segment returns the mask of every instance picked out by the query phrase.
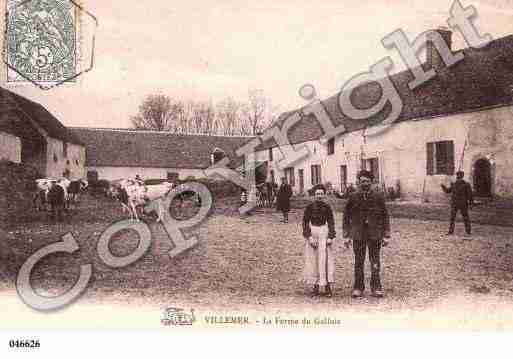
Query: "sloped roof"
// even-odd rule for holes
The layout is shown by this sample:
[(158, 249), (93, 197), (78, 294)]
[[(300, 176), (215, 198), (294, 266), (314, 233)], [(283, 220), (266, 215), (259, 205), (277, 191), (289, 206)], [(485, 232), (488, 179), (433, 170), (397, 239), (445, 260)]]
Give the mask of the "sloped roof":
[(86, 145), (86, 166), (144, 167), (172, 168), (204, 169), (210, 167), (210, 155), (217, 148), (223, 150), (230, 160), (229, 167), (236, 168), (242, 163), (242, 158), (236, 158), (235, 151), (244, 144), (252, 139), (252, 137), (212, 136), (200, 135), (180, 135), (167, 132), (151, 131), (140, 131), (128, 129), (103, 129), (74, 127), (69, 130)]
[[(490, 42), (487, 46), (481, 49), (468, 48), (460, 51), (464, 56), (463, 60), (448, 68), (444, 67), (438, 68), (436, 76), (413, 90), (409, 90), (408, 83), (414, 79), (413, 73), (407, 70), (391, 75), (390, 78), (398, 92), (403, 104), (403, 108), (396, 122), (429, 117), (442, 116), (463, 112), (474, 111), (485, 108), (513, 104), (513, 34)], [(335, 125), (343, 124), (348, 132), (364, 129), (369, 126), (375, 125), (386, 119), (391, 109), (389, 104), (380, 112), (364, 120), (351, 119), (342, 112), (338, 103), (340, 92), (322, 102)], [(319, 139), (323, 134), (322, 129), (314, 117), (310, 116), (302, 118), (289, 132), (289, 141), (294, 144)], [(375, 82), (370, 82), (361, 85), (354, 89), (351, 98), (356, 108), (369, 108), (379, 100), (381, 95), (381, 87)], [(303, 109), (287, 112), (277, 123), (281, 127), (286, 118)], [(277, 142), (272, 139), (264, 142), (262, 148), (275, 147)], [(429, 69), (427, 64), (422, 64), (425, 70)]]
[(29, 118), (36, 122), (39, 126), (47, 132), (50, 137), (64, 141), (77, 144), (82, 144), (61, 122), (41, 105), (5, 89), (0, 86), (0, 130), (19, 136), (24, 137), (29, 130), (32, 134), (35, 131), (29, 123)]

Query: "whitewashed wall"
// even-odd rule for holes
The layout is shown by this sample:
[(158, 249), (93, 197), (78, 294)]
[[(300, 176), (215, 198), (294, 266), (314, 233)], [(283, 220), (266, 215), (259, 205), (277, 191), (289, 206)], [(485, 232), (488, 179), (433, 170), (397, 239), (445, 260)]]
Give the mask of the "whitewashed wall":
[(179, 179), (183, 180), (190, 176), (197, 178), (202, 178), (206, 176), (202, 169), (187, 169), (165, 168), (139, 167), (114, 167), (100, 166), (96, 167), (90, 166), (92, 167), (86, 167), (86, 172), (94, 170), (98, 172), (98, 179), (114, 180), (124, 178), (133, 178), (137, 175), (141, 176), (142, 179), (167, 179), (167, 172), (174, 172), (179, 174)]
[(20, 138), (10, 134), (4, 132), (0, 132), (0, 159), (4, 159), (8, 160), (12, 162), (19, 163), (21, 162), (21, 142)]

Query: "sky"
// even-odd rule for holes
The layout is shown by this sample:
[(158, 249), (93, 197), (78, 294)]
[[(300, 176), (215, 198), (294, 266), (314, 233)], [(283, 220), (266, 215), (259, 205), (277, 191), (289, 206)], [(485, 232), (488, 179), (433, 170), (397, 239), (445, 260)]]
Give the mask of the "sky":
[[(321, 99), (337, 93), (352, 76), (364, 71), (385, 56), (391, 56), (398, 71), (404, 67), (397, 53), (382, 46), (381, 39), (398, 28), (402, 28), (411, 39), (426, 30), (446, 26), (452, 1), (438, 0), (377, 0), (342, 1), (270, 0), (248, 1), (215, 0), (161, 1), (82, 0), (83, 6), (97, 17), (99, 24), (96, 33), (94, 69), (80, 77), (78, 82), (43, 91), (31, 84), (12, 85), (5, 83), (5, 68), (0, 77), (2, 86), (43, 105), (66, 126), (112, 127), (130, 127), (130, 115), (135, 115), (143, 98), (149, 94), (162, 93), (180, 100), (209, 100), (216, 102), (228, 96), (245, 101), (249, 89), (261, 89), (280, 110), (285, 111), (304, 105), (305, 101), (298, 96), (298, 89), (305, 84), (314, 84)], [(463, 6), (474, 5), (479, 13), (474, 22), (481, 33), (490, 33), (494, 39), (513, 34), (513, 0), (462, 1)], [(92, 23), (83, 19), (80, 45), (85, 58), (90, 56)], [(466, 47), (461, 35), (455, 31), (453, 38), (455, 49)]]

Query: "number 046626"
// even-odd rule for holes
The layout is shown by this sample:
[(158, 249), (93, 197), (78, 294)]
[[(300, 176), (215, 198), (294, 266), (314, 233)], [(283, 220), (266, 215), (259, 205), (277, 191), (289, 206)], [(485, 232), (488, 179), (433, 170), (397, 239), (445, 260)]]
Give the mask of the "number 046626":
[(32, 340), (24, 339), (12, 339), (10, 340), (9, 341), (9, 347), (12, 348), (39, 348), (40, 344), (39, 339)]

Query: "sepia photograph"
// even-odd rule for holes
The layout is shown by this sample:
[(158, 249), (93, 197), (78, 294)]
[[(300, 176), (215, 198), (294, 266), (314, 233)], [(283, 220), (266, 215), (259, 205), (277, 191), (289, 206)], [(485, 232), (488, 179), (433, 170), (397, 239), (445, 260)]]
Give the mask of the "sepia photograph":
[[(513, 326), (513, 3), (508, 0), (303, 1), (297, 0), (247, 2), (230, 0), (129, 2), (89, 0), (1, 0), (2, 59), (0, 66), (0, 302), (2, 330), (87, 329), (185, 330), (203, 329), (266, 330), (319, 329), (337, 332), (404, 330), (413, 331), (509, 331)], [(11, 351), (36, 351), (41, 344), (37, 336), (10, 336), (4, 344)]]

